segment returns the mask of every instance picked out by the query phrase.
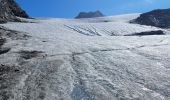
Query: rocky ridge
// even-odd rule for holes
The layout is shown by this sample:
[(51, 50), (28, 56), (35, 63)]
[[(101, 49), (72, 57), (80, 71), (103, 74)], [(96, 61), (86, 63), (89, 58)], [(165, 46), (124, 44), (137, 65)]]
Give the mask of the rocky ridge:
[(158, 10), (154, 10), (146, 13), (141, 14), (140, 17), (139, 17), (136, 19), (131, 22), (134, 23), (135, 23), (143, 25), (147, 25), (163, 28), (169, 28), (170, 26), (170, 9), (156, 9)]
[(0, 0), (0, 23), (4, 23), (8, 21), (22, 21), (17, 17), (29, 18), (28, 14), (23, 10), (19, 6), (14, 0)]
[(80, 12), (79, 15), (75, 17), (76, 19), (85, 18), (89, 18), (100, 17), (104, 17), (104, 13), (103, 15), (100, 11), (97, 11), (93, 12)]

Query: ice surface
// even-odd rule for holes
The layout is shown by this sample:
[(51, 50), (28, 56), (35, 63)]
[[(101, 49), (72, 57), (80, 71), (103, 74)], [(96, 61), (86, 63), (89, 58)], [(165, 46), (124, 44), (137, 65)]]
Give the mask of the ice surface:
[[(170, 47), (170, 35), (150, 36), (124, 36), (122, 35), (132, 34), (137, 32), (141, 32), (157, 30), (170, 31), (163, 29), (161, 29), (154, 27), (127, 23), (133, 19), (140, 15), (138, 14), (127, 14), (129, 15), (124, 15), (86, 19), (59, 19), (55, 18), (41, 19), (32, 19), (32, 23), (13, 23), (1, 24), (10, 29), (25, 32), (31, 37), (25, 40), (13, 40), (9, 39), (5, 46), (12, 48), (10, 52), (0, 56), (0, 63), (10, 65), (14, 64), (21, 67), (22, 73), (8, 83), (16, 83), (17, 85), (7, 89), (10, 95), (10, 100), (84, 100), (170, 100), (170, 86), (169, 88), (170, 80), (170, 53), (169, 55)], [(22, 59), (18, 53), (20, 50), (35, 51), (39, 51), (44, 52), (37, 57), (30, 59)], [(9, 95), (1, 95), (5, 97)]]

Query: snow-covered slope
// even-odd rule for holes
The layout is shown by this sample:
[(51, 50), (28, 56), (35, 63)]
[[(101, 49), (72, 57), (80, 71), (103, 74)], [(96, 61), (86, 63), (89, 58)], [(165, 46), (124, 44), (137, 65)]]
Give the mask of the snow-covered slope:
[(34, 23), (10, 23), (3, 25), (12, 29), (21, 31), (31, 33), (35, 35), (35, 33), (39, 35), (40, 34), (42, 35), (53, 34), (53, 33), (58, 36), (58, 35), (60, 36), (62, 32), (63, 34), (61, 35), (66, 35), (66, 36), (70, 35), (74, 35), (73, 34), (77, 36), (83, 35), (92, 36), (105, 36), (120, 35), (124, 35), (142, 32), (144, 31), (159, 30), (161, 29), (149, 26), (145, 26), (136, 24), (130, 24), (129, 21), (139, 16), (139, 14), (128, 14), (123, 16), (123, 15), (99, 18), (83, 19), (74, 20), (58, 19), (46, 19), (42, 20), (36, 19), (38, 20), (32, 20), (36, 22)]
[(6, 81), (0, 81), (6, 88), (0, 91), (0, 98), (8, 97), (12, 100), (87, 100), (170, 100), (170, 71), (169, 67), (170, 63), (170, 35), (160, 35), (144, 36), (140, 37), (136, 36), (122, 36), (125, 35), (141, 32), (157, 30), (162, 30), (168, 33), (168, 30), (156, 28), (157, 27), (146, 26), (127, 23), (133, 19), (140, 15), (138, 14), (130, 14), (124, 15), (90, 19), (58, 19), (54, 18), (44, 19), (28, 19), (33, 23), (11, 23), (3, 24), (1, 25), (13, 30), (23, 32), (23, 34), (29, 35), (29, 38), (25, 39), (18, 39), (12, 40), (7, 36), (7, 43), (3, 46), (12, 48), (8, 53), (0, 55), (0, 63), (4, 66), (17, 66), (17, 75), (14, 71), (6, 79), (11, 79), (6, 87)]

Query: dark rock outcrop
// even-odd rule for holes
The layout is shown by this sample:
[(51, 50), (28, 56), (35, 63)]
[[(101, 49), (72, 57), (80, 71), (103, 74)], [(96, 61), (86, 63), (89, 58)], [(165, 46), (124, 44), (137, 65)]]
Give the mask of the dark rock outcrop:
[(170, 26), (170, 9), (157, 9), (159, 10), (154, 10), (150, 12), (145, 13), (140, 15), (141, 16), (136, 19), (131, 22), (133, 23), (137, 23), (143, 25), (147, 25), (163, 28), (169, 28)]
[(154, 31), (149, 31), (137, 33), (126, 35), (124, 36), (139, 36), (152, 35), (165, 35), (165, 33), (161, 30), (158, 30)]
[(78, 16), (74, 18), (77, 18), (75, 19), (85, 18), (89, 18), (100, 17), (104, 17), (104, 16), (100, 11), (97, 11), (93, 12), (80, 12)]
[(20, 21), (17, 17), (29, 18), (28, 14), (23, 10), (21, 9), (17, 3), (13, 0), (0, 0), (0, 23), (4, 23), (8, 21)]

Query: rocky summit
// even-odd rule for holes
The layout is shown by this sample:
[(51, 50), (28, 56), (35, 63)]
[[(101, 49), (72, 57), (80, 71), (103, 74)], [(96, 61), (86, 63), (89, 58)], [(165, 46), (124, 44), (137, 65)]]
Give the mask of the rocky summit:
[(139, 17), (132, 22), (134, 22), (139, 24), (146, 25), (154, 26), (162, 28), (169, 28), (170, 26), (170, 9), (156, 9), (158, 10), (154, 10), (150, 12), (145, 13), (140, 15), (140, 17)]
[(96, 11), (94, 12), (80, 12), (78, 16), (74, 18), (77, 18), (75, 19), (84, 18), (89, 18), (100, 17), (104, 17), (104, 13), (103, 15), (100, 11)]
[(0, 23), (3, 23), (9, 21), (21, 21), (16, 17), (20, 17), (27, 18), (29, 17), (27, 13), (19, 7), (19, 5), (13, 0), (0, 0)]

